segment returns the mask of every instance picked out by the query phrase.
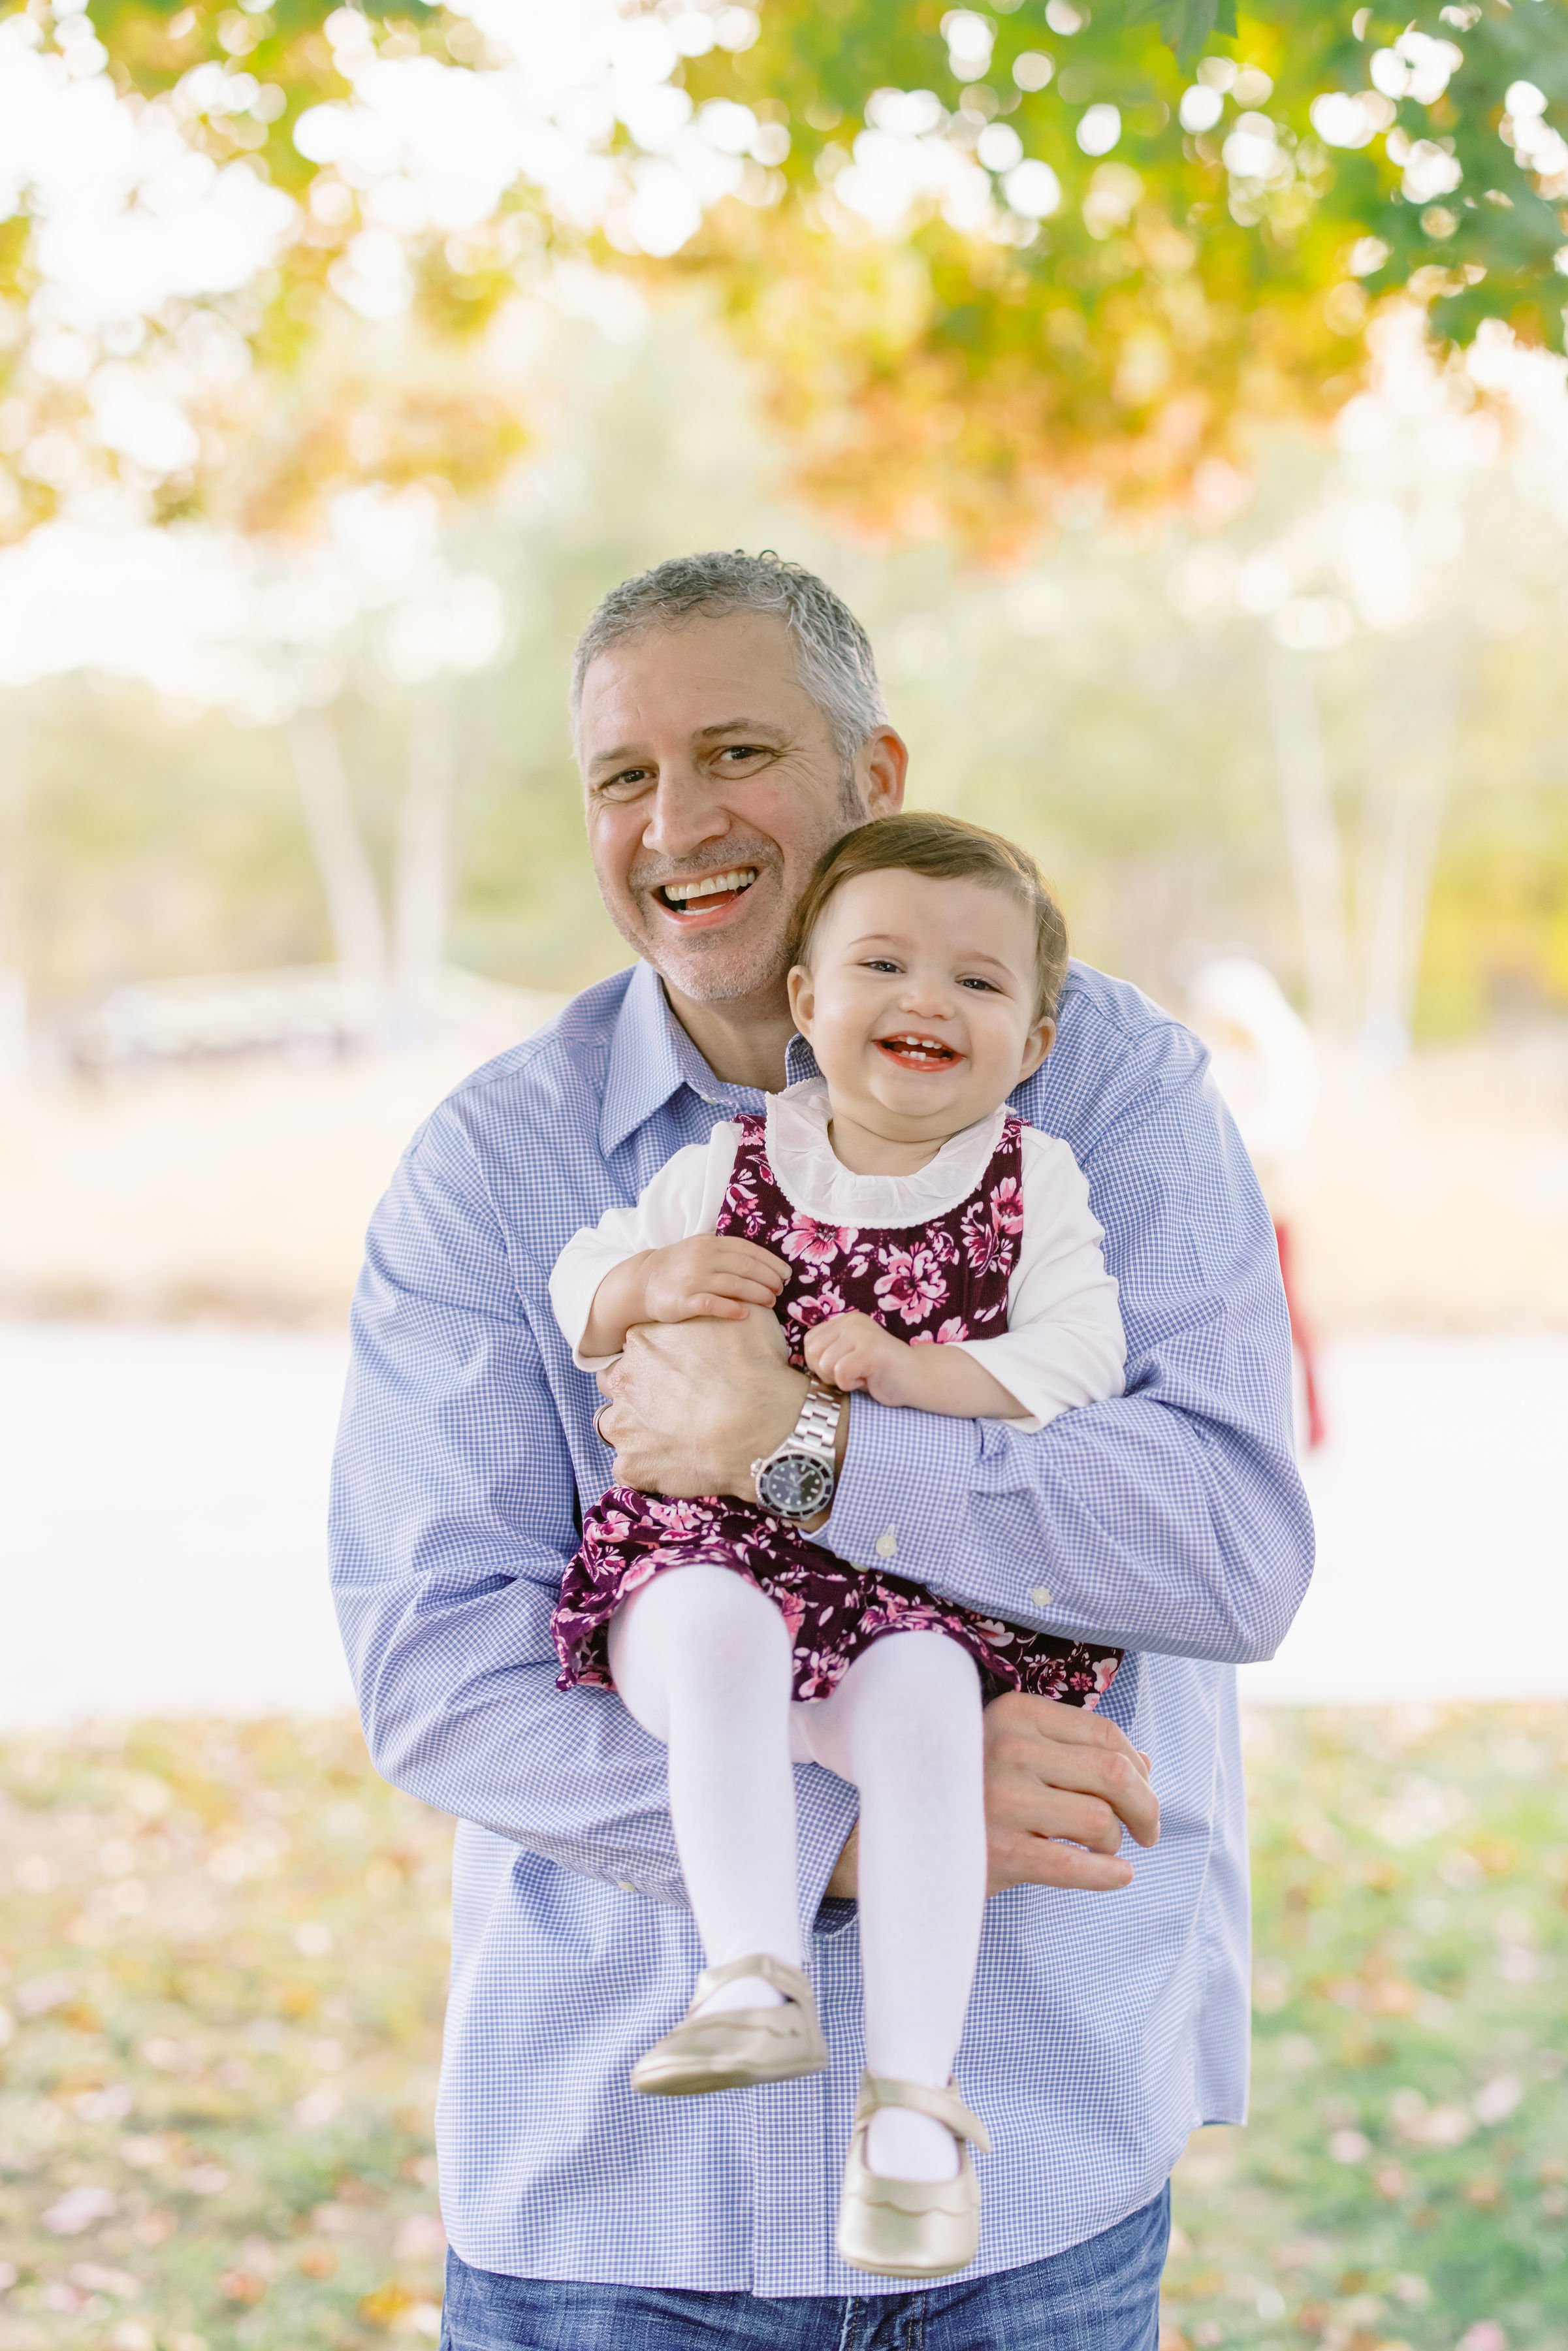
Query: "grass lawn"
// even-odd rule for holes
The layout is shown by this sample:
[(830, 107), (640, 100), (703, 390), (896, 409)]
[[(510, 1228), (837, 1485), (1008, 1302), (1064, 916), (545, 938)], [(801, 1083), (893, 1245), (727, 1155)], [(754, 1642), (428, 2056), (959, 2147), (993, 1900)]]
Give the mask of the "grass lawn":
[[(349, 1724), (184, 1724), (12, 1742), (0, 1752), (0, 2351), (348, 2351), (437, 2333), (441, 2241), (429, 2130), (446, 1954), (447, 1823), (381, 1785)], [(1568, 1708), (1276, 1714), (1250, 1724), (1258, 1939), (1254, 2124), (1196, 2139), (1177, 2178), (1177, 2234), (1167, 2282), (1166, 2351), (1319, 2345), (1333, 2351), (1568, 2351)]]

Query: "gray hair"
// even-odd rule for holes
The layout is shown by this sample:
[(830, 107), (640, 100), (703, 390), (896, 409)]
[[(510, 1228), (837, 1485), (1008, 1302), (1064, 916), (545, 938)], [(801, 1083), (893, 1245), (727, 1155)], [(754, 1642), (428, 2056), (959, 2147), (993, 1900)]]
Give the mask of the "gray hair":
[(587, 669), (601, 653), (645, 630), (677, 626), (691, 619), (756, 611), (783, 619), (792, 637), (800, 682), (822, 711), (846, 768), (871, 735), (888, 721), (871, 643), (862, 626), (841, 598), (819, 576), (768, 549), (755, 556), (736, 549), (672, 558), (612, 589), (594, 611), (575, 647), (570, 708), (575, 730)]

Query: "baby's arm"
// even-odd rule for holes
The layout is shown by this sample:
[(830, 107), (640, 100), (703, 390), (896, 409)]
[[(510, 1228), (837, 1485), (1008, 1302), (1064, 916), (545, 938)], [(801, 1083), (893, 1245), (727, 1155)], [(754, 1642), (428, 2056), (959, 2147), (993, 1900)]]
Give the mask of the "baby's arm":
[(637, 1322), (682, 1320), (710, 1313), (740, 1318), (756, 1303), (771, 1308), (786, 1271), (768, 1253), (746, 1241), (715, 1236), (714, 1228), (732, 1174), (739, 1129), (727, 1121), (716, 1126), (707, 1144), (691, 1145), (675, 1154), (647, 1185), (635, 1203), (606, 1211), (597, 1226), (578, 1231), (561, 1251), (549, 1280), (552, 1310), (580, 1368), (594, 1373), (621, 1351), (628, 1330)]
[(651, 1249), (624, 1259), (609, 1271), (595, 1291), (578, 1350), (586, 1356), (602, 1356), (619, 1353), (632, 1326), (647, 1322), (676, 1322), (699, 1317), (742, 1320), (753, 1305), (771, 1310), (787, 1276), (781, 1260), (744, 1238), (706, 1234)]
[(817, 1325), (806, 1333), (804, 1352), (808, 1366), (822, 1383), (843, 1391), (862, 1390), (882, 1405), (919, 1409), (947, 1416), (1028, 1419), (1031, 1413), (973, 1355), (956, 1344), (907, 1343), (863, 1313), (853, 1311)]
[(862, 1388), (878, 1402), (954, 1416), (1006, 1419), (1035, 1431), (1067, 1409), (1123, 1393), (1125, 1351), (1116, 1283), (1104, 1266), (1101, 1228), (1090, 1209), (1086, 1182), (1065, 1144), (1026, 1127), (1023, 1137), (1024, 1229), (1019, 1259), (1009, 1288), (1006, 1332), (937, 1344), (905, 1343), (865, 1315), (851, 1314), (817, 1326), (805, 1338), (806, 1361), (816, 1375), (833, 1385)]

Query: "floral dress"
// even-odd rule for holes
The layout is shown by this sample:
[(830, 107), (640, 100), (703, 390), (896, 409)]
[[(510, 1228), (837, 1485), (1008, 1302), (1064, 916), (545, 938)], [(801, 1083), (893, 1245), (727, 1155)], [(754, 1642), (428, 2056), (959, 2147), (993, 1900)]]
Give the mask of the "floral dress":
[[(908, 1630), (937, 1630), (975, 1656), (988, 1697), (1013, 1687), (1092, 1709), (1109, 1687), (1123, 1651), (1018, 1628), (881, 1570), (851, 1566), (759, 1507), (728, 1496), (670, 1500), (616, 1486), (585, 1517), (580, 1548), (568, 1567), (551, 1626), (562, 1668), (557, 1686), (611, 1686), (606, 1628), (620, 1604), (663, 1570), (702, 1562), (744, 1574), (779, 1606), (792, 1636), (796, 1701), (827, 1698), (855, 1657), (883, 1635)], [(831, 1227), (795, 1208), (767, 1159), (765, 1120), (746, 1116), (716, 1231), (755, 1240), (785, 1261), (790, 1271), (776, 1304), (798, 1368), (806, 1331), (843, 1311), (862, 1311), (912, 1343), (939, 1343), (993, 1335), (1006, 1328), (1008, 1299), (1023, 1227), (1021, 1123), (1009, 1115), (990, 1160), (972, 1192), (946, 1213), (917, 1226), (870, 1228)]]

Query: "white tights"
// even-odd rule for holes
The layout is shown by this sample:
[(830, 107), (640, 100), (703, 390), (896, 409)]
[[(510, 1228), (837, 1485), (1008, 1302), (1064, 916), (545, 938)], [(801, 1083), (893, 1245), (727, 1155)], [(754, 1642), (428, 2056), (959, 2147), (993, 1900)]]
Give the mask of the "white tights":
[[(780, 1612), (755, 1585), (727, 1569), (697, 1565), (663, 1572), (623, 1604), (609, 1627), (609, 1657), (615, 1685), (633, 1718), (668, 1747), (671, 1817), (695, 1921), (709, 1966), (763, 1951), (798, 1968), (802, 1959), (797, 1896), (792, 1761), (818, 1761), (860, 1790), (859, 1902), (868, 2070), (877, 2074), (944, 2087), (952, 2072), (976, 1965), (986, 1886), (980, 1685), (973, 1658), (939, 1633), (917, 1631), (884, 1635), (856, 1659), (828, 1699), (790, 1704), (791, 1643)], [(883, 2177), (936, 2179), (955, 2176), (957, 2150), (945, 2127), (925, 2116), (887, 2107), (873, 2117), (866, 2159)], [(716, 1994), (710, 2007), (758, 2006), (779, 1996), (751, 1979)]]

